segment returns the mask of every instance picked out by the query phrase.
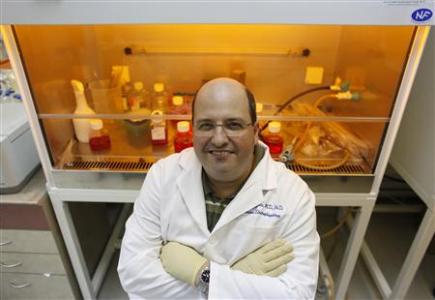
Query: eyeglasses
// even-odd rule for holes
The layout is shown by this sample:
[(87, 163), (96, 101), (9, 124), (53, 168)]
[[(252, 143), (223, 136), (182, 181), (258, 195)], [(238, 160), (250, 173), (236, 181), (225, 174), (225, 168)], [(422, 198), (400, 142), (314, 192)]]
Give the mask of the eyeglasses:
[(194, 134), (198, 136), (211, 136), (214, 134), (217, 127), (222, 127), (225, 133), (229, 137), (236, 137), (242, 135), (247, 127), (253, 125), (253, 123), (246, 123), (241, 120), (225, 120), (222, 124), (218, 124), (215, 122), (207, 120), (203, 120), (205, 121), (200, 121), (195, 124), (194, 129), (195, 129)]

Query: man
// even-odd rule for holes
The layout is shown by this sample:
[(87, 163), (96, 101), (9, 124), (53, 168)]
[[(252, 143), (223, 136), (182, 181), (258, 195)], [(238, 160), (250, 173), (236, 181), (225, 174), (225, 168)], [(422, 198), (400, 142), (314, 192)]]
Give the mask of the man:
[(272, 160), (265, 145), (258, 141), (258, 127), (253, 96), (243, 85), (232, 79), (218, 78), (208, 82), (197, 91), (193, 107), (193, 148), (158, 161), (149, 172), (135, 204), (134, 211), (127, 222), (118, 269), (122, 285), (131, 298), (232, 298), (256, 299), (265, 298), (294, 299), (313, 299), (317, 285), (319, 240), (316, 228), (314, 195), (303, 181), (282, 164)]

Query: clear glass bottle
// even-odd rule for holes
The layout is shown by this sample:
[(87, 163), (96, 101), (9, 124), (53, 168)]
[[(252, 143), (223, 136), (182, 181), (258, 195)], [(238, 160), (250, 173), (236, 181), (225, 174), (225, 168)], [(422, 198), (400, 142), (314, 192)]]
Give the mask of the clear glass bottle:
[(172, 104), (169, 108), (168, 110), (168, 114), (181, 115), (187, 114), (187, 112), (186, 110), (183, 96), (182, 96), (177, 95), (172, 97)]
[(140, 109), (141, 107), (145, 107), (149, 106), (149, 103), (147, 103), (148, 98), (147, 96), (147, 92), (143, 87), (143, 83), (140, 81), (138, 81), (134, 83), (133, 88), (128, 95), (128, 105), (131, 111), (136, 111)]
[(274, 158), (278, 158), (281, 153), (282, 153), (283, 149), (283, 138), (280, 133), (281, 125), (281, 124), (282, 123), (273, 121), (268, 124), (268, 132), (263, 138), (263, 139), (265, 143), (269, 148), (270, 153)]
[[(170, 115), (187, 115), (188, 113), (187, 109), (186, 108), (186, 104), (183, 97), (184, 96), (176, 95), (172, 97), (172, 101), (170, 106), (168, 108), (168, 112), (166, 112)], [(178, 120), (171, 120), (170, 122), (172, 126), (176, 127), (177, 125)]]
[(263, 114), (263, 103), (257, 102), (256, 105), (256, 111), (257, 115), (259, 115)]
[(177, 123), (177, 132), (174, 141), (174, 147), (176, 153), (180, 152), (185, 149), (193, 146), (192, 135), (192, 134), (189, 121), (181, 121)]
[(167, 111), (167, 108), (168, 96), (165, 90), (165, 86), (164, 83), (159, 82), (155, 82), (153, 86), (152, 105), (152, 106), (153, 111), (161, 111), (164, 115)]
[[(257, 102), (256, 103), (256, 109), (257, 117), (260, 116), (264, 115), (263, 112), (263, 103)], [(258, 119), (257, 120), (259, 128), (264, 128), (267, 121)]]
[[(152, 144), (155, 145), (166, 145), (168, 141), (167, 135), (168, 135), (166, 120), (157, 118), (159, 119), (152, 119), (151, 122), (151, 134)], [(151, 116), (156, 116), (163, 115), (163, 112), (159, 110), (156, 110), (152, 112)]]
[(110, 149), (111, 145), (111, 141), (109, 136), (105, 131), (103, 128), (103, 121), (100, 119), (92, 119), (90, 122), (90, 136), (89, 143), (91, 150), (96, 151), (98, 151)]
[(133, 89), (132, 83), (128, 81), (124, 84), (122, 85), (121, 90), (122, 105), (124, 112), (129, 111), (128, 98), (131, 93)]

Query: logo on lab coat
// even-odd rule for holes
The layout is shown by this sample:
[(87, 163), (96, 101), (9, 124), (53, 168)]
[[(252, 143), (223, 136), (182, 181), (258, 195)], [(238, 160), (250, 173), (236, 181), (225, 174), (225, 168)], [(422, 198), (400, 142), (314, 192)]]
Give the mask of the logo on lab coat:
[(279, 218), (281, 217), (284, 210), (284, 208), (282, 205), (272, 204), (262, 203), (247, 211), (246, 214), (256, 214), (261, 215), (267, 217), (274, 217)]

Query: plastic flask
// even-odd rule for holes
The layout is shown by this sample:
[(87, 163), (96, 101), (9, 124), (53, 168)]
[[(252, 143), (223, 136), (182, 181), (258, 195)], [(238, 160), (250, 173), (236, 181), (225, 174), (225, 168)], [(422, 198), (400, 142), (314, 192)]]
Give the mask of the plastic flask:
[(277, 122), (273, 121), (275, 122), (270, 122), (268, 125), (268, 129), (269, 133), (268, 134), (264, 136), (264, 140), (265, 144), (269, 147), (270, 154), (274, 157), (278, 157), (281, 153), (283, 150), (283, 138), (280, 133), (281, 126), (281, 122)]
[[(151, 134), (152, 144), (155, 145), (166, 145), (168, 141), (167, 136), (167, 129), (166, 120), (158, 118), (156, 119), (152, 119), (151, 122)], [(163, 112), (159, 110), (156, 110), (152, 112), (151, 116), (156, 116), (163, 115)]]
[[(72, 85), (76, 101), (76, 107), (73, 114), (84, 114), (95, 115), (95, 111), (90, 108), (87, 102), (84, 92), (84, 87), (81, 81), (75, 80), (71, 80), (71, 85)], [(73, 125), (76, 136), (79, 142), (84, 143), (88, 143), (90, 135), (90, 125), (91, 119), (73, 119)]]
[(164, 83), (158, 82), (153, 84), (153, 88), (152, 105), (152, 109), (155, 111), (161, 111), (163, 114), (167, 112), (167, 104), (168, 98), (165, 89)]
[(90, 131), (90, 138), (89, 143), (91, 150), (95, 151), (99, 151), (108, 149), (111, 147), (111, 143), (110, 138), (108, 135), (103, 132), (103, 124), (102, 120), (98, 119), (93, 119), (90, 123), (91, 130)]
[(180, 152), (185, 149), (193, 146), (192, 138), (192, 134), (190, 130), (190, 123), (187, 121), (181, 121), (177, 123), (177, 131), (174, 142), (174, 148), (176, 153)]

